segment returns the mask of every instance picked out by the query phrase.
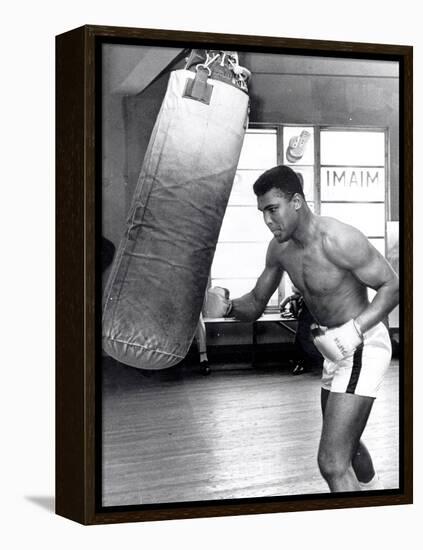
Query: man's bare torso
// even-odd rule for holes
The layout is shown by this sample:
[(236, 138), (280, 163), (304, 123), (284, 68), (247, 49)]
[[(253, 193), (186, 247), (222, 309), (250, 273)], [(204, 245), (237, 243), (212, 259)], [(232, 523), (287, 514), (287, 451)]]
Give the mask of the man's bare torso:
[(360, 314), (368, 304), (367, 289), (349, 270), (339, 265), (330, 248), (330, 237), (340, 231), (348, 231), (350, 227), (333, 219), (316, 216), (317, 222), (317, 230), (312, 241), (303, 248), (292, 240), (282, 244), (275, 243), (274, 252), (275, 258), (281, 266), (288, 274), (295, 287), (301, 292), (308, 307), (318, 323), (330, 327), (340, 325)]

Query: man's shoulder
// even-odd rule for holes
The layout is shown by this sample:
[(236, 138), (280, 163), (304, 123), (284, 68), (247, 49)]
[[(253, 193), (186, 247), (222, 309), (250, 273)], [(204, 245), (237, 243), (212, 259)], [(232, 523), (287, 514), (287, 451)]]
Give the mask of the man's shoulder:
[(267, 259), (272, 263), (279, 264), (281, 267), (284, 253), (289, 247), (289, 242), (279, 243), (274, 237), (269, 243), (267, 251)]
[(278, 242), (276, 238), (274, 236), (269, 243), (268, 248), (268, 249), (276, 252), (280, 251), (284, 251), (288, 246), (289, 248), (290, 241), (282, 242), (283, 243)]
[(319, 226), (323, 249), (331, 257), (353, 257), (358, 254), (361, 255), (363, 252), (363, 246), (366, 248), (367, 239), (361, 231), (355, 227), (334, 218), (326, 217), (320, 217), (320, 226)]
[(334, 218), (323, 216), (319, 216), (318, 220), (320, 233), (323, 239), (333, 242), (343, 242), (344, 240), (359, 239), (365, 236), (357, 228)]

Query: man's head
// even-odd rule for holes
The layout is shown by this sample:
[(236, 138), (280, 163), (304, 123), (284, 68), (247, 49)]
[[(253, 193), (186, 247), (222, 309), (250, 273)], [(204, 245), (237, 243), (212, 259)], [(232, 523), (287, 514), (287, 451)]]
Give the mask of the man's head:
[(258, 197), (265, 194), (272, 189), (278, 189), (288, 200), (296, 193), (302, 196), (305, 201), (303, 189), (301, 183), (300, 176), (287, 166), (280, 165), (266, 171), (258, 178), (253, 187), (254, 192)]
[(255, 183), (253, 187), (254, 191), (257, 196), (258, 208), (263, 212), (264, 220), (278, 242), (284, 242), (288, 240), (292, 237), (300, 222), (301, 212), (307, 210), (304, 194), (299, 176), (290, 168), (286, 166), (276, 166), (262, 174)]

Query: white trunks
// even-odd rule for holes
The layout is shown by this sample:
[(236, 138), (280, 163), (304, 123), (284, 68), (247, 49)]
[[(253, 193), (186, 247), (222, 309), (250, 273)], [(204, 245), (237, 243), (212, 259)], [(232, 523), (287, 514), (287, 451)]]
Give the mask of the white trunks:
[(385, 373), (390, 365), (391, 355), (391, 344), (388, 330), (382, 322), (364, 333), (363, 343), (356, 350), (353, 356), (341, 360), (337, 362), (333, 362), (325, 358), (323, 366), (322, 381), (322, 387), (332, 392), (357, 394), (363, 396), (375, 397), (383, 380)]

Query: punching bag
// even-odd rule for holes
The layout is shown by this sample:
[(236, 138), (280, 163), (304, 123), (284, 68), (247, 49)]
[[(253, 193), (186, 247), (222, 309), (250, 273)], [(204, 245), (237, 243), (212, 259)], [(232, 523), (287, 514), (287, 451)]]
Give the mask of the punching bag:
[(247, 123), (249, 101), (245, 86), (249, 73), (237, 64), (237, 56), (232, 52), (209, 52), (194, 49), (185, 68), (171, 73), (166, 93), (148, 145), (128, 217), (126, 232), (119, 246), (105, 291), (103, 311), (103, 350), (122, 363), (143, 369), (164, 369), (181, 361), (187, 353), (193, 339), (200, 314), (217, 240), (234, 178)]
[(185, 69), (171, 72), (166, 93), (149, 142), (128, 216), (126, 231), (117, 251), (105, 291), (102, 323), (104, 352), (123, 363), (142, 369), (165, 369), (181, 361), (191, 345), (199, 318), (216, 245), (235, 174), (247, 123), (249, 102), (246, 86), (249, 74), (247, 70), (239, 66), (236, 53), (192, 50)]

